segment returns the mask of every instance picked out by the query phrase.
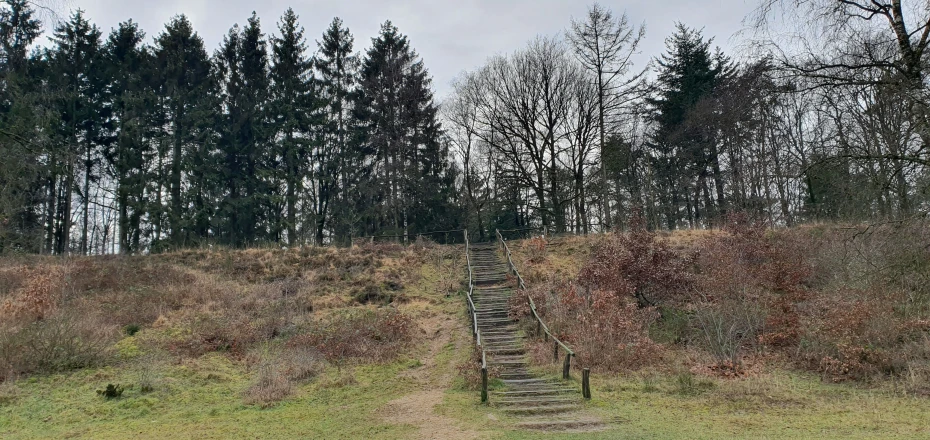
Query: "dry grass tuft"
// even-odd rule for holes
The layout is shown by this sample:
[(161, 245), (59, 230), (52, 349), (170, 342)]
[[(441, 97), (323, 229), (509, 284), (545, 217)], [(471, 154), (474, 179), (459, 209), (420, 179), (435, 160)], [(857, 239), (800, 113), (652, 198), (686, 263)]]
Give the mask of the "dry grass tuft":
[(255, 372), (255, 378), (252, 384), (244, 393), (244, 400), (246, 404), (254, 404), (266, 408), (288, 397), (292, 392), (295, 386), (301, 382), (313, 379), (325, 369), (325, 362), (323, 358), (316, 350), (306, 348), (287, 349), (266, 349), (253, 360), (253, 368)]

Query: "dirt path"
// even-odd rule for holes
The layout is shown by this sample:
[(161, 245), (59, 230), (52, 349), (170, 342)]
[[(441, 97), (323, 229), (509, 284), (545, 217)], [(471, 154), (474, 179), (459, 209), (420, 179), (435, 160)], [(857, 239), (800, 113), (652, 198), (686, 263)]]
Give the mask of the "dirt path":
[(460, 440), (485, 438), (482, 433), (468, 429), (455, 419), (438, 413), (437, 408), (443, 401), (444, 393), (451, 385), (454, 375), (453, 365), (439, 365), (436, 358), (448, 344), (454, 343), (456, 351), (462, 348), (462, 341), (456, 335), (461, 333), (460, 326), (454, 316), (440, 314), (421, 323), (421, 327), (426, 331), (426, 336), (430, 341), (428, 352), (422, 361), (424, 365), (404, 373), (418, 381), (421, 390), (412, 393), (390, 402), (382, 409), (382, 416), (393, 423), (408, 424), (418, 427), (417, 439), (447, 439)]

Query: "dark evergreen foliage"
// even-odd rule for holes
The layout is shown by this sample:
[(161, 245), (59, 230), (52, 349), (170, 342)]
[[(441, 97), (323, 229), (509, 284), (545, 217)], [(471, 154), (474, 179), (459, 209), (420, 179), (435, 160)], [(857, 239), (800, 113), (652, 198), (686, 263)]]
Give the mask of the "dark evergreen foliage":
[(41, 28), (28, 1), (5, 0), (0, 12), (0, 73), (3, 77), (0, 145), (13, 162), (3, 167), (0, 220), (0, 251), (71, 253), (141, 252), (211, 243), (243, 247), (267, 242), (345, 244), (354, 236), (401, 231), (410, 234), (458, 225), (454, 188), (456, 176), (437, 115), (427, 70), (404, 36), (388, 23), (362, 63), (353, 48), (354, 37), (337, 17), (322, 38), (317, 56), (312, 58), (296, 13), (289, 9), (279, 21), (277, 35), (266, 37), (254, 12), (243, 27), (233, 26), (212, 59), (186, 16), (175, 16), (147, 47), (144, 32), (131, 20), (122, 23), (106, 38), (79, 10), (55, 30), (49, 50), (27, 55)]

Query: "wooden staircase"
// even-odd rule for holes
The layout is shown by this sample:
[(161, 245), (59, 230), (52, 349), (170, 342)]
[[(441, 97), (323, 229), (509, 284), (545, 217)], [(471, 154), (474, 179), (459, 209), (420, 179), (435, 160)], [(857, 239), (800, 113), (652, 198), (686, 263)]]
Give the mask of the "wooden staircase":
[(499, 377), (506, 386), (502, 391), (491, 392), (489, 403), (518, 418), (518, 426), (529, 429), (550, 430), (597, 430), (603, 427), (601, 420), (583, 414), (581, 394), (564, 382), (538, 377), (528, 369), (524, 341), (514, 321), (509, 318), (510, 300), (514, 290), (508, 284), (509, 267), (499, 256), (495, 243), (472, 245), (468, 247), (472, 276), (474, 310), (482, 348), (487, 356), (487, 365), (494, 371), (499, 371)]

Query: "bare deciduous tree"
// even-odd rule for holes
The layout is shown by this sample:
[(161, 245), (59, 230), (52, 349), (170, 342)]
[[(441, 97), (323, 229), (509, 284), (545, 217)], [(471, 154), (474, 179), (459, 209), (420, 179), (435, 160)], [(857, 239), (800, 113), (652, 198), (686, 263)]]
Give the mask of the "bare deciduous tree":
[(624, 105), (640, 97), (643, 90), (642, 81), (648, 70), (648, 66), (636, 72), (632, 72), (633, 67), (632, 56), (637, 53), (640, 44), (645, 35), (645, 24), (637, 26), (630, 23), (628, 16), (624, 12), (619, 18), (615, 18), (612, 11), (595, 2), (589, 9), (585, 20), (573, 20), (567, 36), (573, 47), (577, 58), (588, 71), (595, 76), (598, 102), (599, 146), (601, 150), (601, 176), (605, 193), (601, 195), (604, 222), (602, 226), (607, 229), (611, 228), (610, 210), (606, 169), (603, 151), (609, 127), (607, 117)]

